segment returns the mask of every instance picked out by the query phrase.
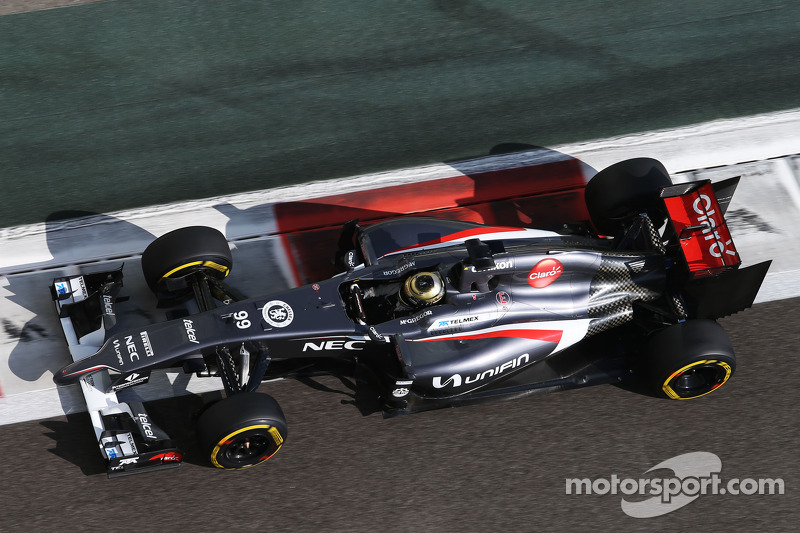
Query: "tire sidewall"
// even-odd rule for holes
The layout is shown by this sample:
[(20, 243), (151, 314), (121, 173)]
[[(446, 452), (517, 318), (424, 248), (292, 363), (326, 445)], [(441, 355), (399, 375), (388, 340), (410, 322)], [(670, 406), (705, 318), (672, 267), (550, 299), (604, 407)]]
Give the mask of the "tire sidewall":
[[(670, 326), (651, 335), (647, 341), (641, 362), (644, 366), (644, 372), (651, 388), (657, 396), (675, 399), (693, 399), (712, 392), (726, 383), (734, 373), (736, 366), (736, 359), (727, 333), (716, 321), (704, 319), (694, 319)], [(717, 366), (726, 373), (722, 383), (710, 390), (696, 396), (681, 398), (667, 385), (678, 376), (694, 367), (703, 365)]]
[[(212, 465), (219, 468), (237, 470), (255, 466), (267, 460), (280, 450), (288, 435), (286, 419), (277, 402), (272, 397), (262, 393), (239, 393), (216, 402), (203, 411), (197, 422), (197, 438), (201, 449)], [(251, 462), (245, 464), (228, 461), (226, 451), (239, 440), (245, 438), (263, 438), (270, 442), (269, 448)]]

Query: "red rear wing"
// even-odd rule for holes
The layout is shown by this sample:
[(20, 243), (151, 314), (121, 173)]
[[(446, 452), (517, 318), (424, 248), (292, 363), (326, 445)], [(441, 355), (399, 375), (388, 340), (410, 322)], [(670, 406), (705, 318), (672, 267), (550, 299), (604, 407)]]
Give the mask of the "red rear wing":
[(725, 270), (737, 268), (741, 262), (724, 217), (724, 210), (718, 201), (711, 183), (707, 180), (699, 182), (665, 188), (661, 193), (672, 225), (679, 239), (681, 249), (689, 270), (693, 277), (721, 274)]

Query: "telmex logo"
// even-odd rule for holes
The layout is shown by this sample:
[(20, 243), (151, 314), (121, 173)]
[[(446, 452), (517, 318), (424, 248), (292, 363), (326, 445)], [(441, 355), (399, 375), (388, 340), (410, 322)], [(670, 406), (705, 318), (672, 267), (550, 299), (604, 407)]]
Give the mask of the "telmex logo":
[(554, 282), (563, 272), (563, 266), (558, 260), (549, 258), (541, 261), (534, 266), (529, 273), (528, 278), (528, 284), (535, 288), (543, 288)]

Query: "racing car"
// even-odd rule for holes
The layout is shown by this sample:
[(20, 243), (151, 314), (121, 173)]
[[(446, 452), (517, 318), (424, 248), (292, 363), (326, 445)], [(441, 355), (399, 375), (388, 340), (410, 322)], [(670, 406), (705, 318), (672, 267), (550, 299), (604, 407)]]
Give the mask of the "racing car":
[(116, 393), (125, 388), (144, 385), (154, 369), (173, 368), (222, 382), (226, 397), (205, 407), (196, 418), (198, 443), (212, 465), (224, 469), (248, 468), (266, 461), (281, 448), (287, 437), (287, 420), (275, 399), (256, 390), (265, 381), (323, 373), (354, 378), (362, 397), (374, 400), (386, 416), (612, 382), (670, 399), (682, 400), (702, 397), (728, 382), (737, 365), (729, 337), (716, 320), (751, 306), (769, 266), (769, 261), (743, 268), (724, 216), (739, 179), (673, 184), (664, 166), (655, 159), (639, 158), (620, 162), (597, 173), (585, 186), (585, 200), (590, 219), (547, 229), (502, 226), (411, 215), (364, 225), (352, 220), (342, 229), (336, 261), (340, 272), (328, 279), (266, 295), (247, 297), (224, 282), (233, 265), (229, 243), (219, 230), (202, 226), (180, 228), (159, 237), (141, 253), (143, 277), (163, 308), (175, 310), (166, 321), (119, 332), (116, 319), (123, 280), (122, 268), (57, 278), (50, 287), (73, 360), (53, 376), (59, 386), (80, 383), (109, 477), (178, 466), (183, 455), (167, 433), (154, 423), (142, 402), (121, 402)]

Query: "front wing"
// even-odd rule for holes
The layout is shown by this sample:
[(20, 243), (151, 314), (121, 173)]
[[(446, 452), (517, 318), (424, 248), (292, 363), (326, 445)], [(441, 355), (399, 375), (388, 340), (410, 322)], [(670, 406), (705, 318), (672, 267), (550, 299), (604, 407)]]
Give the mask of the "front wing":
[[(115, 380), (106, 368), (86, 375), (79, 380), (101, 454), (105, 460), (108, 477), (113, 477), (180, 466), (183, 456), (166, 433), (153, 422), (141, 402), (123, 402), (118, 397), (116, 391), (148, 381), (149, 372), (127, 375)], [(51, 293), (73, 361), (78, 361), (95, 353), (105, 341), (105, 332), (116, 323), (115, 308), (123, 277), (121, 268), (113, 271), (58, 278), (53, 281)]]

